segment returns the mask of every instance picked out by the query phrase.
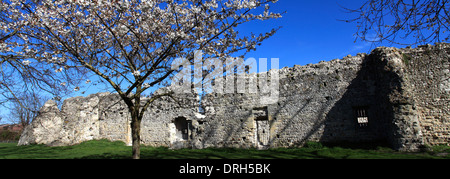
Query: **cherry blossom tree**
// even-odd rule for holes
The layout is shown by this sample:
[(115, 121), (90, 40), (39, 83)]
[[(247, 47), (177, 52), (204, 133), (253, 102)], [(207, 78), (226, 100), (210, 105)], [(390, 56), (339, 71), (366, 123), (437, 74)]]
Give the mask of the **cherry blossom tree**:
[[(53, 72), (60, 73), (73, 73), (82, 74), (87, 77), (92, 74), (100, 78), (84, 79), (85, 81), (98, 79), (104, 81), (118, 93), (127, 106), (131, 116), (132, 140), (132, 148), (133, 158), (140, 158), (140, 126), (142, 118), (146, 110), (151, 103), (161, 97), (170, 95), (174, 92), (153, 94), (149, 93), (146, 101), (141, 101), (144, 91), (166, 85), (171, 77), (180, 70), (170, 68), (174, 59), (183, 58), (193, 62), (194, 56), (194, 51), (202, 51), (205, 57), (224, 57), (239, 53), (245, 53), (255, 49), (261, 42), (274, 34), (279, 28), (257, 34), (239, 34), (237, 29), (240, 25), (248, 22), (272, 19), (281, 17), (280, 13), (270, 12), (270, 6), (277, 0), (89, 0), (44, 0), (38, 1), (11, 0), (2, 2), (2, 7), (6, 9), (14, 21), (7, 24), (2, 30), (9, 31), (15, 27), (19, 27), (16, 33), (19, 41), (1, 44), (10, 47), (9, 51), (28, 57), (21, 64), (35, 64), (53, 68)], [(68, 86), (63, 82), (57, 82)], [(65, 78), (56, 78), (60, 80)]]

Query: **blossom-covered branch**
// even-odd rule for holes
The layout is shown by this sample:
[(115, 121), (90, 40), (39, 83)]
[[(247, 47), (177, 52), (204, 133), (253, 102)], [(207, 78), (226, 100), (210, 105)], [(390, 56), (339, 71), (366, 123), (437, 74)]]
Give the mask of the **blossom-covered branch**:
[[(276, 2), (275, 0), (126, 0), (44, 0), (36, 1), (10, 0), (1, 2), (1, 8), (6, 10), (13, 21), (5, 22), (0, 30), (5, 33), (12, 32), (18, 37), (18, 41), (0, 42), (7, 49), (4, 53), (13, 53), (29, 57), (23, 64), (37, 64), (53, 68), (57, 73), (77, 72), (89, 72), (88, 74), (97, 76), (106, 81), (121, 97), (127, 105), (132, 115), (133, 139), (133, 147), (139, 140), (139, 124), (145, 110), (140, 103), (140, 99), (144, 91), (154, 87), (166, 86), (169, 78), (178, 72), (171, 68), (172, 61), (177, 58), (185, 58), (192, 62), (194, 58), (194, 51), (199, 50), (204, 52), (206, 57), (226, 57), (241, 52), (245, 53), (255, 49), (260, 43), (274, 34), (279, 28), (275, 27), (270, 32), (262, 32), (258, 35), (254, 34), (239, 34), (237, 27), (242, 24), (252, 21), (273, 19), (281, 17), (280, 13), (270, 12), (270, 5)], [(158, 99), (157, 94), (150, 99)], [(74, 89), (79, 90), (78, 86)]]

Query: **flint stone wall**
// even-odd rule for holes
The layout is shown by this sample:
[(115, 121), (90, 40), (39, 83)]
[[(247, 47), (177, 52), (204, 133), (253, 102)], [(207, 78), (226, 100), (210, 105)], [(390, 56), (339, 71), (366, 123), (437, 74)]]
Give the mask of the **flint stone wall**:
[[(371, 54), (360, 54), (317, 64), (279, 69), (279, 100), (272, 104), (262, 104), (260, 99), (266, 94), (254, 93), (235, 93), (229, 94), (211, 93), (204, 96), (200, 102), (197, 93), (178, 94), (175, 101), (171, 98), (163, 98), (154, 102), (149, 108), (142, 121), (141, 127), (141, 141), (144, 145), (165, 146), (176, 148), (190, 147), (195, 148), (219, 147), (260, 148), (301, 146), (305, 141), (317, 141), (330, 143), (349, 142), (382, 142), (390, 144), (394, 149), (409, 151), (419, 150), (422, 145), (449, 144), (449, 99), (450, 89), (449, 60), (450, 44), (438, 44), (434, 46), (423, 46), (413, 49), (401, 49), (382, 47), (373, 50)], [(25, 130), (18, 145), (34, 144), (61, 145), (70, 145), (93, 139), (121, 140), (131, 145), (130, 116), (126, 107), (117, 94), (101, 93), (83, 97), (68, 98), (59, 111), (55, 102), (49, 101), (43, 106), (38, 117)], [(359, 112), (363, 110), (368, 123), (358, 122)], [(255, 79), (260, 74), (246, 74), (247, 81)]]
[[(131, 118), (126, 105), (121, 99), (119, 95), (110, 93), (98, 93), (83, 97), (78, 97), (70, 98), (64, 101), (61, 110), (58, 109), (56, 102), (48, 100), (40, 110), (40, 114), (33, 121), (29, 126), (27, 126), (22, 134), (18, 145), (39, 144), (44, 144), (54, 146), (60, 146), (77, 144), (89, 140), (107, 139), (113, 141), (120, 140), (131, 146)], [(167, 102), (168, 98), (164, 98), (155, 102), (144, 116), (141, 125), (141, 141), (143, 144), (157, 146), (168, 146), (174, 143), (178, 140), (175, 133), (171, 133), (173, 126), (173, 119), (179, 116), (184, 116), (190, 119), (194, 118), (193, 110), (197, 108), (194, 101), (185, 99), (195, 99), (190, 95), (184, 95), (176, 104), (174, 101)]]

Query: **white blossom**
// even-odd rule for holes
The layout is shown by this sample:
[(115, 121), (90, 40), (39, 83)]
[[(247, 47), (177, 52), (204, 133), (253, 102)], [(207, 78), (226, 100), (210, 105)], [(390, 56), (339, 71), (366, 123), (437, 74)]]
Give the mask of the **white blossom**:
[(140, 71), (136, 70), (137, 71), (133, 71), (133, 74), (132, 72), (133, 76), (140, 76)]
[[(178, 58), (191, 59), (194, 51), (199, 50), (210, 56), (217, 56), (224, 59), (228, 56), (249, 50), (254, 50), (261, 42), (274, 34), (279, 29), (275, 28), (271, 32), (255, 34), (259, 29), (250, 29), (254, 33), (249, 34), (239, 33), (239, 26), (251, 21), (272, 19), (282, 17), (279, 13), (270, 12), (270, 6), (266, 5), (277, 0), (209, 0), (205, 1), (191, 0), (176, 1), (172, 0), (121, 0), (117, 1), (105, 0), (49, 0), (37, 1), (7, 0), (0, 3), (1, 8), (8, 20), (0, 23), (0, 33), (7, 34), (15, 31), (19, 28), (18, 38), (0, 42), (0, 53), (21, 54), (36, 58), (37, 67), (42, 67), (46, 73), (53, 75), (51, 79), (66, 81), (55, 83), (65, 86), (76, 81), (83, 82), (78, 77), (86, 75), (96, 75), (102, 81), (119, 92), (135, 92), (142, 81), (135, 80), (145, 80), (144, 88), (150, 87), (150, 84), (164, 85), (175, 74), (168, 66)], [(140, 78), (141, 73), (148, 75), (145, 79)], [(23, 60), (23, 65), (30, 65), (29, 61)], [(68, 73), (58, 73), (63, 71), (62, 65)], [(80, 76), (69, 76), (69, 75), (82, 73)], [(130, 78), (130, 73), (137, 78)], [(72, 90), (79, 91), (78, 86)], [(53, 68), (56, 73), (50, 73)], [(91, 82), (87, 79), (86, 84)]]
[[(1, 2), (0, 6), (11, 21), (0, 21), (0, 32), (6, 34), (14, 32), (18, 27), (22, 27), (15, 40), (0, 41), (0, 52), (18, 54), (35, 58), (38, 67), (44, 66), (47, 71), (55, 70), (55, 76), (67, 75), (80, 72), (93, 74), (109, 80), (105, 81), (124, 82), (113, 88), (124, 87), (120, 90), (128, 91), (127, 87), (129, 83), (134, 83), (133, 79), (129, 78), (131, 72), (132, 76), (140, 77), (141, 73), (150, 74), (145, 80), (151, 82), (161, 76), (167, 65), (173, 62), (177, 58), (190, 58), (194, 50), (201, 50), (211, 57), (224, 57), (255, 49), (260, 43), (274, 34), (278, 29), (267, 32), (256, 33), (260, 29), (251, 29), (249, 34), (239, 32), (238, 26), (252, 21), (279, 18), (281, 14), (270, 11), (270, 4), (277, 0), (209, 0), (205, 1), (189, 0), (182, 1), (164, 0), (160, 1), (148, 0), (122, 0), (118, 1), (104, 0), (78, 0), (72, 1), (62, 0), (26, 1), (31, 4), (28, 10), (22, 0), (11, 0)], [(30, 65), (30, 60), (23, 60), (22, 65)], [(66, 73), (62, 73), (61, 66), (74, 68), (65, 68)], [(86, 84), (91, 82), (87, 79)]]
[(27, 66), (32, 62), (28, 60), (24, 60), (23, 62), (22, 60), (22, 64), (26, 66)]

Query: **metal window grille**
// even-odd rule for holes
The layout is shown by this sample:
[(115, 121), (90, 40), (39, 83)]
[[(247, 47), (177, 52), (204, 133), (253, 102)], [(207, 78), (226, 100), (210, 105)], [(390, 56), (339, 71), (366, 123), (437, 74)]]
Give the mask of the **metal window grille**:
[(364, 127), (368, 125), (369, 121), (367, 108), (357, 108), (356, 111), (357, 123), (358, 123), (360, 127)]

